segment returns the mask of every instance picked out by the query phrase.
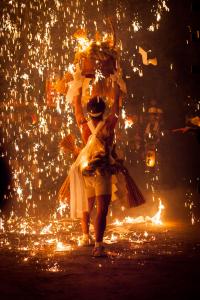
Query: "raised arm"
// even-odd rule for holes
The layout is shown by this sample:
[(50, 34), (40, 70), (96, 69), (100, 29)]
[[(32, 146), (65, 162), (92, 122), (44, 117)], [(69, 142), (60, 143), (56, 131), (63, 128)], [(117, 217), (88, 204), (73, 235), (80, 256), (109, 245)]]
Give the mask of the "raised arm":
[(91, 132), (88, 126), (87, 121), (84, 115), (81, 101), (82, 95), (82, 88), (79, 89), (79, 93), (78, 95), (74, 97), (73, 102), (75, 110), (75, 115), (76, 121), (80, 130), (81, 135), (84, 143), (87, 143), (88, 137), (90, 136)]
[(113, 105), (111, 109), (111, 115), (118, 117), (119, 115), (119, 109), (120, 93), (120, 88), (119, 86), (115, 81), (114, 86), (114, 101)]
[(79, 127), (81, 127), (84, 122), (85, 124), (86, 120), (83, 112), (82, 103), (81, 105), (82, 92), (82, 88), (79, 89), (79, 93), (78, 95), (74, 97), (73, 101), (75, 110), (75, 115), (76, 121)]
[(109, 128), (114, 130), (115, 127), (118, 120), (119, 115), (120, 111), (120, 90), (119, 86), (115, 81), (114, 90), (114, 95), (113, 104), (111, 108), (111, 112), (108, 117), (107, 120), (107, 125)]

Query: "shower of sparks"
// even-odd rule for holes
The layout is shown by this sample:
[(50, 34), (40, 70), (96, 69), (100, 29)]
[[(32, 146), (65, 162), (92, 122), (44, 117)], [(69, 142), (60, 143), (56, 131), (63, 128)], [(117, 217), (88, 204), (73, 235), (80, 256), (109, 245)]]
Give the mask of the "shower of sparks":
[(64, 242), (57, 241), (56, 248), (56, 250), (54, 251), (59, 252), (72, 251), (73, 249), (71, 245), (66, 245), (62, 243)]
[(133, 121), (129, 119), (125, 119), (125, 124), (124, 122), (125, 127), (124, 125), (125, 131), (127, 128), (131, 128), (133, 126), (134, 122)]
[(56, 272), (60, 272), (61, 271), (59, 265), (56, 263), (54, 263), (54, 265), (46, 269), (46, 271), (56, 273)]
[(94, 83), (97, 83), (98, 81), (103, 79), (104, 77), (101, 71), (100, 70), (96, 70), (95, 73), (95, 79)]
[(79, 38), (77, 39), (79, 47), (78, 47), (79, 49), (78, 50), (82, 52), (83, 52), (89, 48), (92, 43), (92, 41), (90, 41), (85, 38)]
[[(72, 251), (80, 242), (80, 234), (76, 233), (77, 223), (68, 221), (69, 208), (67, 204), (60, 202), (57, 196), (60, 187), (66, 176), (72, 161), (72, 157), (61, 152), (58, 145), (65, 135), (71, 132), (77, 132), (75, 127), (72, 108), (65, 100), (63, 95), (55, 94), (52, 105), (47, 103), (45, 89), (46, 83), (49, 78), (54, 80), (61, 79), (67, 70), (72, 75), (75, 69), (73, 62), (77, 46), (82, 52), (91, 45), (92, 39), (79, 38), (77, 42), (73, 37), (74, 32), (81, 28), (86, 29), (90, 38), (98, 30), (102, 35), (104, 40), (109, 33), (107, 17), (114, 12), (116, 17), (117, 45), (121, 53), (121, 61), (127, 63), (130, 67), (128, 74), (124, 74), (127, 80), (134, 80), (135, 76), (143, 77), (144, 73), (141, 65), (136, 63), (134, 58), (140, 45), (133, 44), (133, 38), (140, 32), (154, 32), (161, 26), (162, 18), (169, 10), (167, 1), (156, 0), (144, 11), (152, 17), (153, 21), (145, 26), (136, 6), (133, 14), (128, 10), (123, 1), (117, 6), (113, 1), (106, 12), (104, 0), (96, 0), (92, 2), (88, 0), (64, 1), (55, 0), (51, 1), (44, 0), (12, 1), (2, 0), (0, 35), (2, 46), (0, 52), (2, 58), (1, 63), (1, 83), (2, 89), (1, 98), (0, 122), (2, 126), (2, 145), (6, 150), (3, 154), (9, 162), (13, 180), (9, 198), (12, 202), (12, 211), (8, 219), (1, 212), (0, 221), (0, 231), (12, 234), (33, 235), (38, 238), (33, 241), (27, 237), (27, 243), (16, 246), (23, 251), (45, 249), (56, 251)], [(159, 165), (157, 165), (157, 173), (152, 176), (147, 169), (147, 187), (152, 193), (152, 199), (160, 204), (158, 211), (154, 217), (137, 217), (137, 221), (127, 216), (123, 221), (113, 221), (114, 225), (119, 225), (150, 222), (157, 225), (162, 223), (161, 214), (163, 207), (155, 190), (154, 184), (159, 180)], [(123, 134), (127, 136), (127, 132), (135, 123), (127, 118), (126, 109), (124, 106), (121, 118)], [(69, 239), (64, 241), (59, 240), (57, 236), (64, 227)], [(1, 246), (12, 247), (8, 236), (1, 240)], [(114, 234), (107, 237), (107, 242), (114, 242), (119, 239)], [(49, 266), (49, 272), (59, 272), (59, 265)], [(102, 80), (102, 74), (97, 70), (95, 80)], [(141, 103), (141, 111), (145, 111), (144, 103)], [(131, 100), (134, 91), (129, 90)], [(148, 233), (145, 234), (142, 238), (148, 238)], [(194, 215), (191, 222), (195, 222)]]

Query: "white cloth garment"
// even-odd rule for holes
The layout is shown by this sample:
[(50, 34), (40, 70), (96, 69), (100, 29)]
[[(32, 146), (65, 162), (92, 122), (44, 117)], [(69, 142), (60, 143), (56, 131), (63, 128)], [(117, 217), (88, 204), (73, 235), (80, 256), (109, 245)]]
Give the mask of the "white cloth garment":
[(87, 143), (83, 149), (81, 151), (78, 156), (76, 160), (71, 167), (70, 172), (69, 170), (70, 182), (70, 214), (71, 218), (75, 219), (76, 218), (81, 218), (82, 216), (83, 211), (88, 211), (88, 200), (86, 195), (84, 183), (84, 179), (82, 173), (82, 168), (86, 167), (87, 165), (88, 160), (91, 154), (95, 151), (105, 151), (105, 147), (104, 146), (96, 136), (106, 122), (102, 121), (97, 125), (96, 129), (90, 125), (92, 134), (90, 136)]
[[(127, 198), (127, 194), (126, 183), (124, 175), (120, 172), (115, 173), (117, 174), (112, 174), (111, 181), (112, 179), (112, 188), (111, 201), (121, 200), (121, 203), (124, 203), (126, 198)], [(115, 163), (115, 159), (111, 156), (112, 145), (110, 145), (110, 153), (109, 158), (110, 164), (114, 164)], [(95, 131), (95, 128), (92, 122), (88, 122), (88, 125), (92, 133)], [(99, 152), (100, 149), (101, 148), (96, 145), (95, 150)], [(95, 141), (98, 142), (98, 139)], [(101, 129), (103, 127), (102, 125)]]
[[(70, 215), (72, 219), (81, 218), (84, 211), (88, 211), (88, 201), (85, 186), (85, 182), (82, 173), (82, 169), (86, 167), (91, 158), (97, 154), (101, 153), (104, 154), (105, 152), (105, 145), (100, 140), (97, 136), (102, 129), (103, 134), (104, 130), (105, 121), (100, 121), (96, 128), (95, 128), (91, 121), (87, 123), (90, 128), (92, 133), (89, 138), (87, 143), (78, 156), (76, 160), (72, 166), (69, 172), (70, 180)], [(145, 203), (145, 200), (143, 196), (133, 180), (131, 178), (126, 168), (124, 168), (125, 174), (122, 170), (112, 175), (112, 194), (111, 201), (120, 200), (121, 205), (127, 207), (134, 207)], [(110, 154), (110, 164), (116, 163), (114, 159)]]
[[(105, 121), (100, 121), (96, 128), (95, 128), (92, 122), (88, 122), (88, 125), (92, 133), (89, 138), (87, 143), (81, 151), (78, 156), (76, 160), (71, 167), (69, 172), (70, 180), (70, 216), (72, 219), (81, 218), (84, 211), (88, 211), (88, 201), (85, 186), (85, 182), (82, 173), (82, 169), (87, 166), (89, 159), (96, 154), (105, 153), (105, 145), (97, 138), (97, 134), (98, 134), (105, 124)], [(112, 175), (112, 195), (111, 200), (114, 201), (119, 200), (123, 204), (127, 196), (127, 191), (125, 178), (122, 172), (118, 172), (117, 174)], [(110, 154), (110, 164), (115, 163), (115, 161)]]

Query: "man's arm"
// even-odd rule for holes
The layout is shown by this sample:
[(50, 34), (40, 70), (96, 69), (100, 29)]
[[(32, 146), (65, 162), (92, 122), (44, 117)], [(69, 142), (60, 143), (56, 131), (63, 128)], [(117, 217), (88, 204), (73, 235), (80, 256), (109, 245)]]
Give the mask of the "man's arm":
[(114, 115), (118, 117), (119, 115), (119, 109), (120, 93), (120, 89), (119, 85), (115, 82), (114, 85), (114, 101), (111, 111), (111, 115), (113, 115), (114, 117)]
[(186, 127), (174, 129), (172, 129), (172, 132), (176, 133), (174, 132), (180, 132), (184, 133), (191, 130), (191, 127), (187, 127), (186, 125)]
[(115, 81), (114, 86), (114, 102), (112, 106), (110, 115), (108, 116), (107, 121), (109, 125), (110, 128), (114, 129), (115, 126), (118, 120), (120, 108), (119, 102), (120, 100), (120, 88), (119, 86)]
[(73, 102), (74, 102), (75, 114), (76, 121), (79, 127), (80, 127), (85, 123), (87, 122), (83, 112), (81, 101), (82, 95), (82, 88), (79, 89), (79, 93), (78, 95), (74, 97)]
[(87, 123), (87, 121), (84, 115), (82, 106), (81, 102), (82, 94), (82, 88), (79, 89), (79, 93), (78, 95), (74, 97), (73, 101), (75, 110), (75, 115), (76, 121), (80, 130), (83, 142), (86, 143), (87, 143), (88, 137), (89, 137), (91, 133)]

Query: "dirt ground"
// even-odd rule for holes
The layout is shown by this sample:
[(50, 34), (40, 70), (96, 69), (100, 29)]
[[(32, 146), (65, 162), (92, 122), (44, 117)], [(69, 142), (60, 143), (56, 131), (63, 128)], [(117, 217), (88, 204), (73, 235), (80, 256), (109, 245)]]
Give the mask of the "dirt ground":
[[(137, 226), (132, 225), (139, 238), (134, 240), (127, 240), (117, 241), (107, 245), (108, 258), (95, 258), (91, 257), (91, 247), (85, 248), (79, 247), (73, 251), (54, 253), (43, 252), (33, 253), (25, 251), (10, 250), (4, 247), (0, 248), (0, 300), (15, 299), (57, 299), (88, 299), (142, 299), (197, 299), (200, 294), (200, 287), (199, 283), (200, 273), (200, 235), (199, 226), (175, 226), (170, 228), (164, 228), (160, 229), (151, 227), (149, 228), (143, 225)], [(144, 239), (140, 238), (148, 231), (148, 236)]]

